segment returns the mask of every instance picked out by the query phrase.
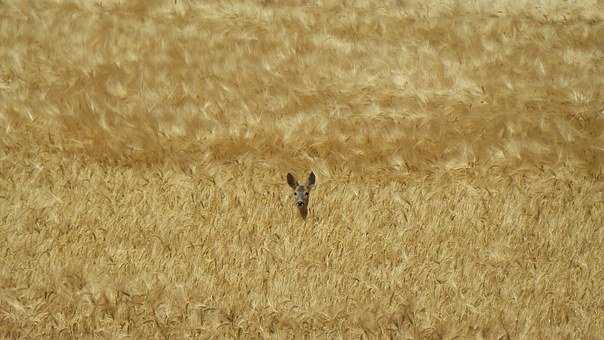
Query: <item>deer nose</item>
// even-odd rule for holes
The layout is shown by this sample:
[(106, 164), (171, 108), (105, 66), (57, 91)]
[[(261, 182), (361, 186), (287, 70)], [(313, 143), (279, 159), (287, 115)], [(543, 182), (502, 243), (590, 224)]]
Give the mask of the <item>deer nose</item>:
[(301, 201), (297, 201), (299, 202), (296, 202), (297, 206), (303, 206), (304, 204), (305, 203)]

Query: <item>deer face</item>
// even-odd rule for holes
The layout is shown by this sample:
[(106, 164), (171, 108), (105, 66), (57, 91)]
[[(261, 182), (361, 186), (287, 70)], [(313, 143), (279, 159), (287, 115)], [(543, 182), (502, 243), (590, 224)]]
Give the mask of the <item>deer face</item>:
[(295, 176), (290, 173), (287, 174), (287, 180), (288, 184), (293, 190), (294, 201), (303, 219), (305, 219), (308, 213), (308, 204), (310, 195), (310, 191), (314, 188), (316, 182), (316, 178), (313, 172), (311, 172), (306, 183), (305, 184), (301, 184), (296, 180)]

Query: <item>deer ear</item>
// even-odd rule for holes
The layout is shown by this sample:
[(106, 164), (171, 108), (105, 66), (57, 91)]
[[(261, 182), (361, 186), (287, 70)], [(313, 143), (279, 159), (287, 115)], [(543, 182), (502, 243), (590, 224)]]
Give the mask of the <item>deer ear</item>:
[(311, 188), (315, 188), (314, 187), (316, 183), (316, 177), (314, 173), (314, 172), (311, 171), (308, 178), (307, 182), (307, 186)]
[(288, 173), (287, 176), (287, 182), (290, 187), (295, 190), (298, 187), (298, 183), (294, 176), (290, 173)]

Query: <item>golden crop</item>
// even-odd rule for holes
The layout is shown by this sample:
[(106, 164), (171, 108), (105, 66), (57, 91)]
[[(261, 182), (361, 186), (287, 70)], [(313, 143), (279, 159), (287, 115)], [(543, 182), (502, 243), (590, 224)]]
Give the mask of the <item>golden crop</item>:
[[(308, 338), (596, 338), (604, 336), (604, 11), (603, 1), (376, 1), (88, 1), (38, 1), (0, 0), (0, 338), (184, 338), (189, 337)], [(303, 179), (311, 169), (318, 176), (306, 222), (300, 219), (284, 175), (291, 171)]]

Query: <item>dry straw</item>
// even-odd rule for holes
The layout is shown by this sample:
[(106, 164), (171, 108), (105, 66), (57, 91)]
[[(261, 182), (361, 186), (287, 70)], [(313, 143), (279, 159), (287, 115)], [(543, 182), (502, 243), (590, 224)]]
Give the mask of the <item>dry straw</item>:
[[(0, 338), (168, 337), (317, 338), (596, 338), (604, 335), (604, 228), (604, 30), (602, 1), (527, 1), (205, 1), (2, 1), (0, 10)], [(318, 180), (306, 220), (298, 218), (285, 177), (289, 170), (303, 176), (313, 170)]]

